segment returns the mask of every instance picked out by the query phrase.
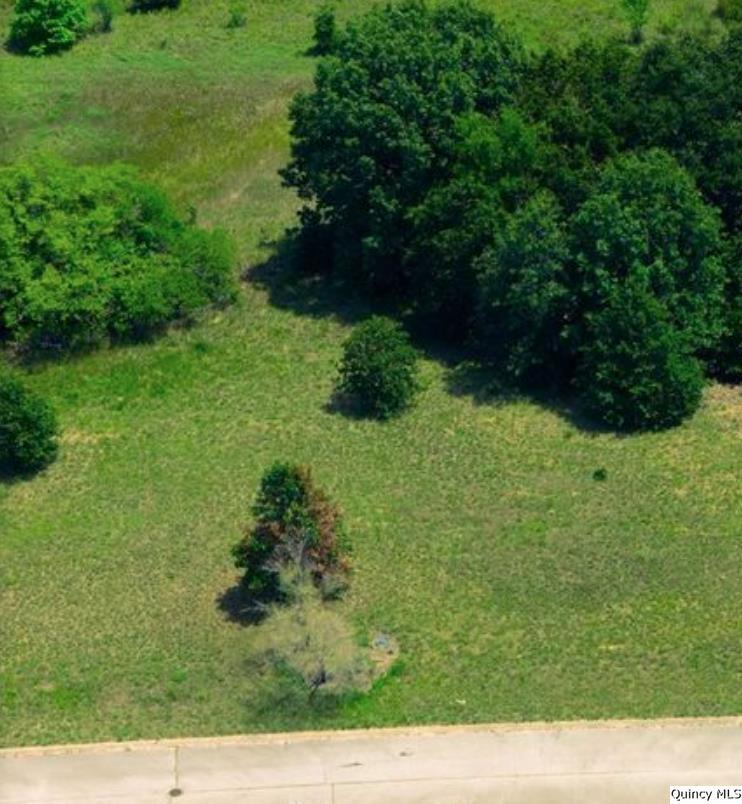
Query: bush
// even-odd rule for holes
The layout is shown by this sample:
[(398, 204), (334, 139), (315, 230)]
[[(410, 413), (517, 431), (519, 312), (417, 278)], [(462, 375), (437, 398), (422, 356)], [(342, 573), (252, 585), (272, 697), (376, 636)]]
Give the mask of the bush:
[(163, 9), (176, 9), (181, 5), (181, 0), (132, 0), (129, 9), (132, 12), (146, 12), (157, 11)]
[(259, 628), (252, 646), (255, 654), (264, 656), (270, 664), (280, 671), (288, 671), (299, 678), (311, 701), (317, 693), (332, 695), (369, 691), (374, 680), (375, 670), (368, 650), (359, 646), (351, 628), (340, 613), (323, 601), (315, 586), (303, 576), (288, 574), (282, 585), (290, 590), (291, 606), (273, 606), (269, 609), (268, 618)]
[(112, 0), (97, 0), (93, 4), (92, 9), (96, 16), (96, 21), (93, 27), (96, 33), (107, 33), (112, 32), (114, 15), (114, 6)]
[(71, 48), (77, 40), (84, 35), (88, 28), (86, 5), (83, 0), (16, 0), (10, 31), (9, 44), (13, 49), (36, 56), (54, 53)]
[(232, 269), (234, 261), (232, 245), (222, 232), (203, 232), (180, 218), (167, 198), (160, 191), (141, 181), (133, 170), (125, 166), (74, 168), (56, 162), (0, 168), (0, 259), (5, 267), (0, 279), (0, 338), (30, 349), (79, 349), (106, 341), (149, 337), (173, 320), (186, 319), (206, 305), (229, 302), (233, 293)]
[(582, 315), (598, 310), (612, 297), (617, 286), (635, 279), (641, 281), (666, 312), (670, 324), (685, 335), (689, 346), (693, 351), (714, 345), (722, 333), (725, 278), (720, 220), (717, 211), (704, 202), (691, 176), (666, 152), (655, 150), (644, 154), (627, 154), (607, 164), (593, 193), (576, 215), (573, 226), (576, 265), (575, 290)]
[(247, 24), (247, 11), (245, 3), (237, 0), (230, 4), (229, 11), (229, 17), (227, 23), (227, 29), (236, 29), (245, 27)]
[(337, 267), (358, 274), (377, 291), (397, 290), (405, 284), (399, 261), (409, 241), (408, 210), (420, 202), (433, 183), (444, 179), (456, 136), (456, 116), (472, 111), (493, 112), (513, 97), (522, 61), (520, 47), (496, 25), (492, 17), (463, 2), (431, 8), (421, 0), (407, 1), (376, 8), (343, 30), (330, 57), (321, 60), (317, 66), (313, 93), (299, 93), (291, 106), (293, 140), (291, 161), (284, 173), (285, 181), (315, 208), (322, 223), (330, 224), (336, 240)]
[(666, 311), (653, 295), (637, 281), (632, 281), (614, 290), (605, 308), (589, 317), (589, 336), (582, 351), (579, 383), (587, 410), (612, 427), (631, 430), (656, 430), (677, 425), (695, 412), (701, 402), (704, 380), (700, 364), (690, 353), (685, 335), (677, 331), (669, 321)]
[(57, 455), (57, 446), (56, 442), (57, 426), (54, 414), (48, 404), (25, 387), (23, 383), (6, 369), (0, 369), (0, 469), (3, 473), (20, 474), (38, 471), (52, 462)]
[(365, 413), (381, 419), (387, 419), (400, 413), (410, 405), (419, 388), (417, 377), (417, 354), (402, 326), (387, 318), (375, 316), (356, 327), (345, 344), (336, 389), (339, 393), (351, 395)]
[(322, 5), (314, 16), (314, 28), (312, 54), (318, 56), (325, 56), (331, 54), (335, 49), (338, 38), (338, 32), (336, 23), (334, 10), (331, 5)]
[(315, 584), (325, 596), (332, 596), (340, 592), (345, 584), (349, 564), (345, 552), (345, 537), (343, 523), (338, 509), (315, 484), (308, 468), (276, 462), (263, 476), (258, 494), (252, 510), (255, 521), (233, 550), (236, 566), (245, 570), (242, 582), (245, 589), (254, 596), (280, 596), (284, 593), (280, 581), (281, 573), (288, 568), (297, 568), (310, 574)]

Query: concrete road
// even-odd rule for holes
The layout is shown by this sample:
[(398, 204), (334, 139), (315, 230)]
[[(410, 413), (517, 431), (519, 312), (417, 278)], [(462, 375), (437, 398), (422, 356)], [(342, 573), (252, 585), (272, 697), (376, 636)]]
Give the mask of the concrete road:
[(669, 802), (671, 785), (742, 785), (742, 718), (635, 722), (513, 725), (315, 733), (98, 745), (0, 751), (0, 804), (52, 802), (59, 804), (369, 804), (423, 803), (428, 804), (564, 804), (583, 801), (592, 804), (653, 804)]

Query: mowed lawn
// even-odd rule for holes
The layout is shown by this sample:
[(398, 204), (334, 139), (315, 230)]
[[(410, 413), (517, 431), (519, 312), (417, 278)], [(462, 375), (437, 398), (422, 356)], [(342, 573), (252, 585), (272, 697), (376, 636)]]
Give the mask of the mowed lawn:
[[(533, 402), (491, 400), (455, 361), (432, 354), (424, 361), (425, 389), (411, 414), (386, 424), (344, 418), (327, 407), (342, 340), (365, 310), (347, 292), (310, 280), (288, 282), (262, 268), (232, 309), (209, 315), (191, 331), (175, 331), (153, 344), (113, 350), (35, 368), (29, 381), (56, 404), (64, 432), (60, 459), (34, 480), (0, 485), (0, 745), (416, 723), (742, 713), (742, 396), (740, 389), (713, 386), (694, 421), (668, 433), (623, 437), (582, 429), (569, 412)], [(252, 0), (246, 29), (226, 31), (227, 3), (187, 1), (177, 14), (118, 18), (113, 35), (92, 38), (61, 58), (34, 60), (0, 55), (0, 161), (43, 151), (86, 163), (122, 158), (137, 164), (207, 224), (224, 226), (238, 238), (243, 266), (260, 266), (291, 219), (297, 203), (275, 174), (288, 154), (286, 103), (311, 78), (309, 0)], [(249, 661), (253, 630), (230, 620), (220, 600), (237, 581), (228, 552), (249, 520), (249, 507), (262, 472), (275, 459), (307, 462), (346, 514), (354, 550), (352, 590), (342, 605), (362, 637), (375, 630), (391, 631), (401, 642), (402, 659), (395, 672), (366, 697), (312, 708), (286, 679), (264, 674)], [(567, 42), (590, 30), (621, 31), (618, 1), (491, 3), (534, 47)], [(657, 0), (651, 28), (705, 26), (707, 4)], [(366, 7), (367, 0), (342, 2), (343, 15)]]

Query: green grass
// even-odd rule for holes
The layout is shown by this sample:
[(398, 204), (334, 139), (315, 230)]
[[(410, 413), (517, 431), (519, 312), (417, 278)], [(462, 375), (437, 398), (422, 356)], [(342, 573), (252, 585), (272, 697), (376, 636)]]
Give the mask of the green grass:
[[(0, 486), (0, 745), (284, 729), (436, 722), (741, 713), (742, 505), (737, 485), (742, 463), (742, 400), (738, 389), (714, 387), (694, 421), (669, 433), (623, 438), (580, 430), (566, 414), (523, 400), (497, 405), (456, 389), (455, 372), (432, 357), (424, 362), (426, 389), (412, 413), (387, 425), (347, 419), (325, 409), (341, 344), (360, 306), (309, 281), (297, 287), (246, 285), (238, 305), (187, 331), (175, 331), (154, 344), (114, 350), (35, 369), (29, 381), (56, 405), (65, 432), (59, 461), (34, 480)], [(81, 161), (132, 160), (208, 224), (226, 226), (238, 238), (245, 263), (259, 261), (292, 218), (296, 203), (275, 175), (287, 154), (286, 101), (311, 78), (309, 0), (250, 2), (246, 29), (226, 31), (226, 2), (187, 2), (177, 14), (118, 18), (113, 35), (92, 38), (62, 57), (37, 60), (0, 55), (0, 159), (6, 161), (41, 150)], [(217, 601), (237, 580), (228, 551), (242, 531), (261, 472), (275, 458), (307, 462), (345, 511), (354, 545), (354, 579), (344, 607), (361, 633), (380, 628), (395, 633), (402, 645), (402, 667), (369, 696), (318, 709), (302, 704), (283, 680), (262, 676), (249, 664), (251, 631), (228, 620)], [(534, 46), (567, 41), (590, 29), (622, 30), (616, 2), (493, 2)], [(657, 2), (653, 25), (699, 26), (705, 18), (691, 2)], [(369, 3), (355, 0), (343, 8), (360, 10)], [(599, 467), (608, 472), (605, 482), (592, 479)]]

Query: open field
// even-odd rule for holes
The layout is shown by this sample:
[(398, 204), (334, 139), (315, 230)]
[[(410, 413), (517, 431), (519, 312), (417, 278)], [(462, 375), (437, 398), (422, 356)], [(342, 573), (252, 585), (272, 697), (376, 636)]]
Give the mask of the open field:
[[(341, 342), (364, 309), (339, 288), (286, 281), (264, 268), (243, 289), (239, 303), (189, 331), (176, 331), (154, 344), (113, 350), (34, 370), (30, 383), (55, 403), (64, 432), (60, 460), (39, 478), (0, 486), (0, 745), (432, 722), (740, 714), (742, 710), (742, 497), (742, 395), (739, 389), (713, 386), (694, 421), (674, 431), (624, 438), (584, 430), (564, 411), (522, 400), (495, 404), (451, 361), (431, 353), (424, 366), (426, 389), (411, 414), (387, 424), (347, 419), (326, 409)], [(287, 155), (286, 103), (311, 78), (312, 60), (306, 57), (313, 1), (252, 0), (246, 29), (227, 31), (227, 3), (189, 0), (177, 14), (118, 18), (114, 34), (92, 38), (60, 58), (37, 60), (0, 55), (0, 162), (42, 150), (83, 162), (130, 160), (185, 205), (195, 205), (200, 221), (229, 229), (239, 242), (243, 264), (260, 265), (292, 217), (296, 203), (275, 174)], [(378, 627), (398, 636), (404, 657), (399, 671), (367, 697), (320, 709), (301, 705), (286, 681), (260, 677), (248, 664), (251, 630), (229, 620), (218, 600), (236, 582), (228, 551), (240, 534), (262, 469), (277, 458), (307, 462), (346, 512), (354, 549), (355, 577), (345, 606), (362, 633)], [(572, 40), (583, 32), (622, 30), (617, 1), (491, 3), (535, 47)], [(657, 2), (651, 29), (705, 25), (707, 5), (683, 0)], [(342, 2), (343, 14), (368, 7), (366, 0)], [(608, 472), (603, 483), (592, 478), (598, 467)]]

